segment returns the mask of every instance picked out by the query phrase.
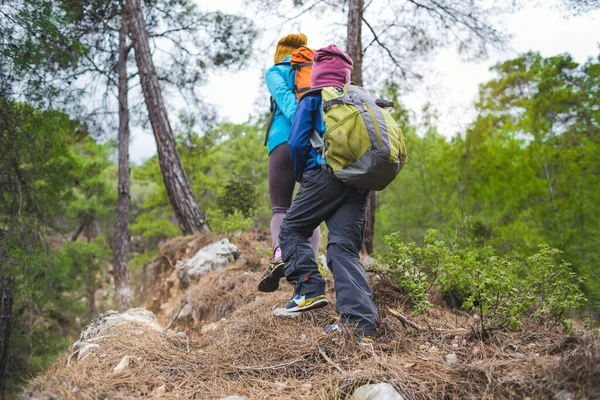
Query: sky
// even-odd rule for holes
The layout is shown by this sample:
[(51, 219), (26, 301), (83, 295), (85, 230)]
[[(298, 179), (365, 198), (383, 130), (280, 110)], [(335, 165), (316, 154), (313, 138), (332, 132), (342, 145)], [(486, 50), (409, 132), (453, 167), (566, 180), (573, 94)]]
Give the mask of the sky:
[[(437, 126), (440, 133), (448, 138), (464, 132), (476, 115), (473, 105), (477, 98), (479, 86), (495, 77), (489, 68), (499, 62), (510, 59), (530, 50), (537, 51), (546, 57), (569, 52), (578, 63), (600, 54), (600, 11), (581, 16), (565, 18), (565, 12), (556, 6), (558, 0), (546, 0), (542, 3), (534, 2), (513, 14), (501, 16), (498, 21), (512, 37), (507, 51), (491, 53), (488, 59), (477, 62), (465, 62), (460, 60), (454, 48), (442, 49), (428, 60), (429, 71), (421, 83), (416, 86), (412, 92), (403, 96), (402, 101), (412, 114), (414, 123), (418, 125), (422, 119), (421, 110), (429, 102), (437, 111)], [(205, 86), (200, 90), (207, 102), (216, 106), (220, 120), (241, 123), (247, 121), (250, 116), (266, 112), (268, 108), (268, 93), (264, 85), (264, 72), (271, 66), (275, 43), (278, 38), (288, 33), (301, 31), (309, 37), (309, 47), (318, 48), (334, 42), (343, 47), (335, 37), (344, 37), (346, 28), (332, 23), (328, 15), (317, 19), (312, 15), (305, 14), (292, 23), (282, 23), (279, 19), (262, 15), (258, 19), (254, 9), (242, 0), (195, 0), (201, 11), (220, 11), (255, 18), (255, 23), (261, 34), (258, 38), (253, 56), (243, 67), (212, 72)], [(150, 126), (145, 128), (133, 127), (130, 154), (133, 163), (140, 163), (156, 153), (156, 147)], [(194, 112), (182, 99), (174, 97), (166, 100), (174, 109)], [(172, 112), (169, 116), (173, 126), (178, 115)], [(234, 100), (230, 94), (236, 93)]]

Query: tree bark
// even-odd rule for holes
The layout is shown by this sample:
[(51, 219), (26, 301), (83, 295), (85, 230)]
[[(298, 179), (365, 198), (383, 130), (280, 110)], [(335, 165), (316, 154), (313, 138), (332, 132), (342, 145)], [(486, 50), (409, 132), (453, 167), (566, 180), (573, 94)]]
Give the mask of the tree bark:
[(205, 215), (201, 211), (195, 198), (177, 152), (174, 138), (163, 100), (149, 46), (148, 35), (139, 0), (127, 0), (127, 7), (129, 15), (130, 29), (132, 34), (136, 60), (139, 72), (141, 84), (151, 123), (156, 141), (158, 157), (167, 193), (182, 232), (187, 235), (202, 231), (208, 231), (208, 226), (205, 219)]
[[(359, 86), (363, 86), (362, 71), (362, 42), (361, 38), (362, 32), (362, 25), (364, 0), (350, 0), (349, 3), (347, 29), (347, 52), (353, 60), (352, 81)], [(369, 195), (369, 201), (367, 210), (365, 228), (363, 242), (363, 252), (370, 255), (373, 251), (373, 244), (375, 221), (375, 214), (377, 202), (376, 192), (372, 191)]]
[(362, 76), (362, 42), (361, 38), (362, 32), (363, 0), (350, 0), (349, 3), (347, 29), (347, 52), (353, 60), (352, 80), (356, 85), (361, 86), (363, 85)]
[[(113, 254), (113, 269), (116, 292), (117, 309), (121, 312), (131, 308), (133, 294), (129, 284), (128, 269), (128, 254), (129, 246), (128, 223), (130, 204), (130, 171), (128, 150), (129, 146), (129, 116), (127, 95), (128, 91), (127, 64), (128, 49), (127, 42), (128, 30), (127, 9), (123, 0), (122, 5), (121, 27), (119, 33), (119, 60), (118, 64), (119, 84), (119, 130), (118, 153), (118, 192), (117, 207), (114, 224), (114, 234), (112, 246)], [(90, 312), (95, 314), (95, 304), (90, 303)], [(92, 294), (96, 292), (94, 287)]]
[(14, 281), (12, 277), (6, 276), (0, 276), (0, 400), (4, 399), (5, 383), (8, 367), (9, 342), (11, 333), (12, 309), (14, 294)]

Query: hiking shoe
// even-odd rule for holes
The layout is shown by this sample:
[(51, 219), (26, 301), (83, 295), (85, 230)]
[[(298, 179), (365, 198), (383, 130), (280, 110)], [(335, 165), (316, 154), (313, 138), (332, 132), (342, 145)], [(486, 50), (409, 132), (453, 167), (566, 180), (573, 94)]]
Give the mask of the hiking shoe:
[[(355, 336), (355, 340), (358, 345), (363, 346), (369, 346), (373, 344), (375, 342), (373, 338), (365, 336)], [(323, 333), (326, 334), (337, 333), (342, 331), (341, 326), (336, 323), (332, 323), (334, 324), (329, 324), (324, 327), (323, 329)]]
[(270, 261), (269, 263), (269, 267), (263, 276), (258, 286), (258, 290), (262, 292), (272, 292), (276, 291), (279, 287), (279, 282), (282, 277), (284, 277), (284, 264), (281, 257)]
[(290, 312), (300, 312), (312, 310), (324, 307), (329, 303), (325, 295), (320, 295), (313, 297), (307, 297), (304, 295), (295, 295), (285, 306), (286, 310)]

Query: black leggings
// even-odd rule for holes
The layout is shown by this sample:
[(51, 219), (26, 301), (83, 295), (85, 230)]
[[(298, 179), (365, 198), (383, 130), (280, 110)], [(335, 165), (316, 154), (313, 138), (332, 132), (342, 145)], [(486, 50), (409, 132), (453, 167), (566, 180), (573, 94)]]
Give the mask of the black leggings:
[(295, 183), (293, 173), (290, 157), (290, 149), (288, 143), (283, 143), (275, 148), (269, 155), (268, 175), (269, 185), (269, 192), (273, 214), (285, 214), (287, 210), (291, 205)]

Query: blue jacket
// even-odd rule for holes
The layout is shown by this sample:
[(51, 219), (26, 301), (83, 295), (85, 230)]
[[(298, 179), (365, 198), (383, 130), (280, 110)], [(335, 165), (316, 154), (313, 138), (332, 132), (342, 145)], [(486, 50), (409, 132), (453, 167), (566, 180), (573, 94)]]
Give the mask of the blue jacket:
[(322, 115), (321, 106), (322, 98), (320, 92), (316, 92), (303, 98), (298, 105), (295, 117), (292, 124), (288, 142), (290, 149), (291, 160), (295, 179), (299, 182), (303, 173), (307, 171), (321, 167), (321, 156), (312, 146), (310, 142), (310, 137), (313, 130), (317, 130), (321, 138), (326, 130)]
[[(291, 66), (289, 65), (273, 65), (266, 73), (265, 78), (267, 87), (277, 106), (273, 122), (268, 139), (268, 150), (269, 154), (275, 148), (288, 140), (292, 122), (297, 108), (297, 103), (296, 98), (292, 90), (295, 84), (295, 73), (291, 72)], [(287, 56), (281, 61), (290, 61), (291, 56)]]

